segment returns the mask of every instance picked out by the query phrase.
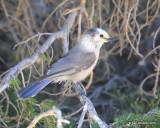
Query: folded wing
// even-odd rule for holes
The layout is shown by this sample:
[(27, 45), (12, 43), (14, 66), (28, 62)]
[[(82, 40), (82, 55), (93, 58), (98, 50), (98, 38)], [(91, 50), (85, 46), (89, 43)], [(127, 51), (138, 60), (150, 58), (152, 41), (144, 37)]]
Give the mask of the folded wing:
[(66, 75), (70, 75), (78, 72), (82, 70), (84, 70), (92, 66), (96, 60), (96, 56), (95, 53), (91, 52), (86, 53), (80, 52), (82, 53), (78, 53), (75, 51), (71, 52), (68, 53), (70, 54), (67, 54), (62, 58), (51, 66), (46, 75), (41, 78), (42, 79), (49, 79), (53, 77), (57, 77)]

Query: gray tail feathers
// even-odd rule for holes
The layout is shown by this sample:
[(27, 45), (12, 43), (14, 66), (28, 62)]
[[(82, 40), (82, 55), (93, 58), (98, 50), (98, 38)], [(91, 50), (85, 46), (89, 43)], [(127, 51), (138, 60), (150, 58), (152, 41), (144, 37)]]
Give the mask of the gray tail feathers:
[(43, 81), (39, 81), (31, 83), (27, 86), (21, 90), (20, 91), (18, 94), (19, 97), (23, 99), (26, 99), (30, 97), (34, 97), (36, 95), (46, 86), (50, 83), (52, 82), (49, 80), (41, 80)]

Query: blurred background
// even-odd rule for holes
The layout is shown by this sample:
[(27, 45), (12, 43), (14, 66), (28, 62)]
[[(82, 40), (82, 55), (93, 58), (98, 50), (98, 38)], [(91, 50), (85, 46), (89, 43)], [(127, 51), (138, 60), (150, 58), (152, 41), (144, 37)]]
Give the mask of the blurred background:
[[(69, 49), (75, 45), (78, 40), (80, 35), (89, 28), (96, 27), (102, 28), (108, 32), (114, 40), (110, 43), (104, 45), (101, 51), (100, 58), (96, 67), (93, 72), (93, 78), (87, 78), (83, 83), (87, 90), (87, 95), (94, 105), (98, 114), (103, 121), (116, 127), (129, 127), (156, 128), (160, 127), (160, 124), (157, 123), (160, 117), (160, 97), (160, 84), (159, 80), (160, 66), (160, 0), (150, 0), (146, 1), (142, 0), (60, 0), (1, 0), (0, 5), (0, 80), (4, 77), (4, 73), (23, 59), (31, 56), (46, 40), (49, 36), (49, 34), (60, 30), (67, 18), (69, 13), (76, 11), (79, 12), (77, 16), (69, 35)], [(63, 127), (70, 128), (75, 128), (82, 111), (72, 116), (69, 114), (76, 112), (82, 105), (71, 90), (64, 88), (64, 83), (58, 84), (52, 84), (48, 86), (39, 94), (34, 98), (23, 101), (17, 97), (17, 92), (22, 88), (43, 75), (51, 65), (51, 64), (63, 56), (62, 45), (61, 40), (56, 40), (48, 50), (40, 57), (41, 59), (31, 67), (25, 70), (16, 78), (10, 81), (10, 87), (0, 94), (0, 127), (16, 127), (25, 128), (35, 116), (50, 109), (55, 106), (62, 110), (63, 116), (67, 119), (71, 121), (71, 124)], [(55, 127), (55, 119), (52, 117), (48, 117), (41, 119), (36, 126), (38, 128), (46, 127), (51, 128)], [(156, 122), (156, 124), (148, 125), (129, 124), (129, 122), (139, 121)], [(89, 127), (88, 119), (83, 127)], [(96, 127), (94, 123), (92, 127)], [(88, 84), (90, 80), (92, 83)]]

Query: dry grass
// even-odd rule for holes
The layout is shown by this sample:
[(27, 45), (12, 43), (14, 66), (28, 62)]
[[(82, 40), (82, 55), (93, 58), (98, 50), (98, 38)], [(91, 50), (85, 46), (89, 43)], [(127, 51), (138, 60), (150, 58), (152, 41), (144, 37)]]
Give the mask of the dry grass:
[[(34, 1), (28, 0), (23, 1), (21, 0), (17, 1), (1, 0), (0, 5), (0, 18), (1, 16), (0, 26), (0, 46), (4, 46), (0, 48), (0, 62), (2, 65), (0, 71), (2, 73), (10, 67), (24, 58), (32, 55), (36, 49), (40, 47), (46, 39), (51, 33), (60, 29), (66, 19), (68, 14), (78, 10), (78, 15), (73, 27), (70, 32), (70, 47), (74, 46), (79, 39), (80, 35), (88, 28), (95, 27), (100, 27), (108, 31), (109, 33), (114, 39), (113, 43), (109, 46), (104, 46), (101, 52), (100, 59), (96, 68), (91, 76), (89, 81), (84, 81), (88, 90), (88, 94), (95, 104), (96, 108), (99, 108), (99, 113), (106, 113), (102, 115), (105, 117), (112, 113), (111, 119), (105, 119), (108, 121), (113, 122), (113, 116), (120, 112), (121, 112), (115, 104), (119, 104), (119, 93), (124, 93), (128, 95), (126, 89), (130, 90), (128, 93), (132, 93), (131, 89), (140, 90), (139, 96), (142, 94), (148, 95), (143, 97), (151, 96), (153, 98), (158, 98), (159, 89), (160, 60), (159, 56), (160, 52), (160, 37), (159, 39), (160, 31), (160, 0), (150, 0), (146, 1), (142, 0), (96, 0), (98, 1), (90, 0), (81, 0), (77, 1), (73, 0), (63, 0), (59, 1), (47, 0)], [(20, 79), (23, 86), (29, 83), (31, 79), (33, 79), (43, 75), (52, 62), (54, 62), (63, 55), (61, 43), (58, 39), (53, 46), (45, 54), (37, 64), (22, 72), (18, 78)], [(1, 120), (1, 126), (11, 126), (9, 125), (21, 126), (20, 122), (26, 120), (31, 120), (21, 116), (22, 109), (12, 100), (12, 95), (10, 90), (5, 90), (1, 95), (0, 103), (2, 107), (0, 110)], [(43, 95), (47, 95), (48, 98), (55, 97), (48, 94), (59, 91), (59, 87), (55, 87), (52, 92), (47, 90)], [(60, 105), (66, 102), (64, 95), (59, 98), (62, 98)], [(111, 107), (107, 108), (105, 106), (114, 106), (113, 112), (110, 112)], [(137, 96), (137, 91), (133, 92), (133, 96)], [(9, 114), (11, 107), (14, 114)], [(13, 46), (15, 51), (11, 53), (11, 49)], [(6, 120), (10, 120), (10, 124), (6, 124)], [(14, 88), (12, 91), (18, 90), (21, 88)], [(16, 120), (16, 123), (12, 123), (12, 120)], [(149, 107), (144, 110), (152, 109)], [(75, 105), (75, 108), (80, 107)], [(118, 87), (119, 92), (116, 91)], [(2, 108), (6, 105), (5, 109)], [(72, 110), (73, 113), (76, 109)]]

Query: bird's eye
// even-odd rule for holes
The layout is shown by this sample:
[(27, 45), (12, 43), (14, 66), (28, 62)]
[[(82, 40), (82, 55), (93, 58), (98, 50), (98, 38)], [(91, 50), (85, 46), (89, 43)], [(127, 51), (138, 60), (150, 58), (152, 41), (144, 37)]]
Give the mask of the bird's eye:
[(103, 38), (104, 37), (103, 34), (100, 34), (100, 37)]

